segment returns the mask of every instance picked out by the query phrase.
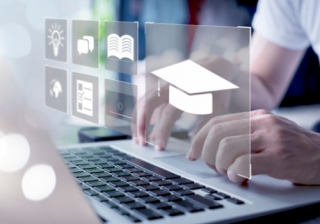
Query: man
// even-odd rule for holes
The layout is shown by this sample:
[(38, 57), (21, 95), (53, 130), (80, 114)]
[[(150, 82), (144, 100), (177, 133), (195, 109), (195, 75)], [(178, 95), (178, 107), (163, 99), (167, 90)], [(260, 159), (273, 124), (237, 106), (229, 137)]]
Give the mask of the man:
[[(251, 124), (251, 153), (252, 175), (265, 174), (275, 178), (288, 180), (294, 183), (311, 185), (320, 183), (320, 135), (300, 127), (291, 121), (273, 114), (267, 111), (276, 107), (283, 96), (308, 46), (312, 45), (316, 53), (320, 56), (320, 1), (316, 0), (280, 0), (260, 0), (257, 12), (253, 21), (254, 33), (251, 44), (251, 71), (252, 75), (251, 96), (251, 104), (254, 111), (250, 112)], [(236, 148), (249, 136), (241, 135), (241, 129), (247, 124), (243, 122), (248, 114), (234, 114), (230, 115), (217, 116), (205, 124), (193, 137), (191, 148), (186, 157), (191, 161), (201, 158), (208, 164), (218, 164), (222, 162), (227, 163), (228, 170), (212, 166), (216, 171), (226, 175), (233, 182), (242, 183), (244, 179), (229, 170), (240, 170), (248, 163), (249, 155), (237, 154)], [(164, 149), (168, 136), (160, 133), (167, 133), (169, 125), (162, 125), (157, 130), (157, 134), (153, 134), (153, 138), (160, 142), (160, 149)], [(177, 117), (173, 109), (172, 116), (168, 116), (170, 108), (165, 112), (167, 117), (171, 117), (166, 123), (170, 124)], [(144, 132), (146, 125), (143, 118), (138, 125), (140, 134)]]

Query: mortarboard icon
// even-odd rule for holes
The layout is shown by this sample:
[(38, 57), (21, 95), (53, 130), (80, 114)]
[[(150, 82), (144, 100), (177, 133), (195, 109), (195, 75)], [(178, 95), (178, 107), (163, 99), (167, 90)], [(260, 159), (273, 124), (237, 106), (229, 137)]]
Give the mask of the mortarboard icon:
[(169, 89), (169, 103), (179, 109), (186, 112), (194, 114), (211, 114), (213, 105), (212, 94), (211, 92), (223, 90), (235, 89), (239, 87), (224, 79), (219, 76), (196, 63), (190, 60), (188, 60), (157, 70), (150, 72), (153, 74), (162, 79), (170, 84)]

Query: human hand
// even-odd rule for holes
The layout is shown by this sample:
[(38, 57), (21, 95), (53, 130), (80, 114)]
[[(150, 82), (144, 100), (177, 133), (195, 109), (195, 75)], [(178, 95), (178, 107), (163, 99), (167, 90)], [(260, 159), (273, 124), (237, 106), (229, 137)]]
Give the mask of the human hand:
[[(137, 122), (138, 129), (133, 130), (133, 136), (139, 136), (140, 144), (145, 145), (147, 140), (155, 144), (156, 149), (163, 150), (166, 146), (173, 127), (175, 123), (180, 117), (183, 112), (168, 103), (169, 96), (168, 91), (169, 87), (169, 83), (164, 83), (161, 88), (161, 94), (159, 97), (157, 88), (153, 88), (144, 96), (139, 100), (138, 106), (139, 110)], [(233, 77), (235, 72), (235, 68), (232, 63), (220, 57), (212, 56), (198, 61), (197, 63), (207, 69), (219, 75), (227, 80), (231, 80)], [(205, 115), (201, 121), (192, 132), (193, 136), (213, 117), (226, 113), (229, 105), (229, 98), (230, 94), (229, 91), (219, 91), (213, 94), (213, 113), (209, 115)], [(146, 135), (152, 116), (155, 121), (153, 130), (149, 136)], [(134, 140), (138, 143), (138, 138)]]
[[(251, 159), (252, 175), (266, 174), (274, 178), (287, 180), (297, 184), (314, 185), (320, 184), (320, 135), (314, 132), (304, 129), (288, 119), (278, 116), (264, 110), (256, 110), (249, 113), (244, 113), (221, 116), (214, 118), (200, 130), (193, 140), (191, 148), (187, 154), (187, 158), (192, 161), (196, 160), (202, 157), (203, 161), (218, 172), (227, 175), (230, 180), (237, 183), (242, 183), (245, 179), (236, 174), (244, 172), (250, 162), (247, 145), (246, 143), (250, 138), (251, 148)], [(242, 131), (247, 129), (249, 124), (248, 119), (250, 117), (251, 133), (244, 134)]]

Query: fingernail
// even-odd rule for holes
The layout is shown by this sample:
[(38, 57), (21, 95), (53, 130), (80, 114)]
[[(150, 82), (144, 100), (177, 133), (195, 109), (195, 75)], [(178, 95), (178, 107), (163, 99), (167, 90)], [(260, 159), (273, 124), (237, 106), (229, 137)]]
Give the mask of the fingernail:
[(163, 150), (163, 147), (159, 146), (160, 145), (155, 145), (155, 149), (158, 150)]
[(196, 160), (193, 156), (193, 155), (192, 151), (189, 151), (186, 157), (187, 157), (187, 159), (191, 161), (195, 161)]

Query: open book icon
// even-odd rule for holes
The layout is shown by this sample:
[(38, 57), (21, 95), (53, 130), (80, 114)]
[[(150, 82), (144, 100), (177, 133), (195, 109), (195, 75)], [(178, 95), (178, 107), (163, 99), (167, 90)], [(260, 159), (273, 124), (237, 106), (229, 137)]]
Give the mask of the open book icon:
[(129, 35), (124, 35), (120, 37), (119, 35), (115, 34), (110, 34), (108, 37), (107, 41), (108, 49), (108, 57), (109, 57), (113, 56), (119, 58), (117, 59), (127, 58), (133, 61), (134, 61), (134, 39)]

